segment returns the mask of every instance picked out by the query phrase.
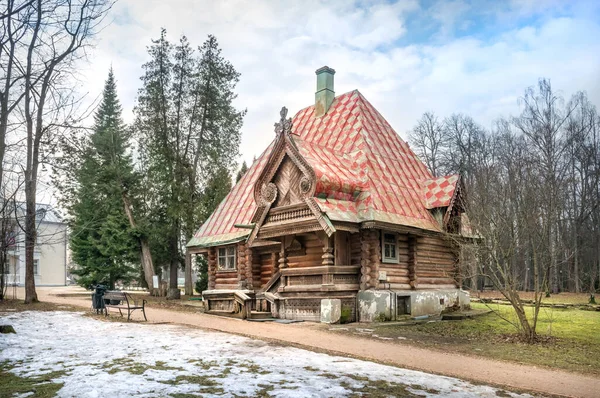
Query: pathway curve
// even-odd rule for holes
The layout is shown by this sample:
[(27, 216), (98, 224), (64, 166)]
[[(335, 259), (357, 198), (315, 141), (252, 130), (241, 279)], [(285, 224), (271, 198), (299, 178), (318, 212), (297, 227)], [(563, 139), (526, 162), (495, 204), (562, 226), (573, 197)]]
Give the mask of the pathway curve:
[[(198, 313), (197, 314), (157, 308), (148, 308), (147, 313), (150, 323), (173, 323), (280, 342), (311, 350), (325, 351), (383, 363), (391, 365), (459, 378), (481, 383), (498, 385), (546, 394), (573, 397), (598, 397), (600, 393), (600, 378), (557, 370), (536, 367), (420, 348), (400, 343), (379, 342), (357, 336), (341, 335), (322, 330), (310, 323), (281, 324), (270, 322), (252, 322)], [(89, 298), (69, 297), (59, 297), (55, 294), (65, 290), (61, 288), (38, 288), (38, 298), (43, 301), (89, 308), (90, 302)]]

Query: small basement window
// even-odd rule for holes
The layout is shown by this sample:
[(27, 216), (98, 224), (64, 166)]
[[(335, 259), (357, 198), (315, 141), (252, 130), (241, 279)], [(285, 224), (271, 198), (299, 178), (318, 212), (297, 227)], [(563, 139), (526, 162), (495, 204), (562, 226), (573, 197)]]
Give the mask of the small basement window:
[(218, 249), (218, 266), (219, 270), (223, 270), (230, 271), (236, 269), (236, 250), (235, 246), (231, 246), (227, 247)]
[(382, 261), (386, 263), (398, 263), (398, 255), (397, 238), (396, 234), (384, 232), (382, 238)]

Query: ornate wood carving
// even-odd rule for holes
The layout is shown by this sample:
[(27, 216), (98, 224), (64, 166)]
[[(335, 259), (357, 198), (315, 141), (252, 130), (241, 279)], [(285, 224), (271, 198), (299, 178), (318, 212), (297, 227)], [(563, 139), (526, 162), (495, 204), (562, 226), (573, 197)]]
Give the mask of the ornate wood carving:
[(286, 157), (281, 164), (273, 180), (278, 189), (279, 193), (280, 193), (273, 207), (291, 205), (303, 202), (301, 194), (301, 179), (304, 178), (298, 167), (287, 157)]
[(262, 239), (266, 239), (280, 236), (285, 233), (286, 234), (297, 234), (316, 231), (322, 231), (322, 227), (318, 223), (314, 222), (309, 222), (307, 223), (286, 225), (283, 233), (281, 228), (277, 229), (261, 230), (259, 236)]
[[(266, 165), (254, 186), (254, 197), (257, 204), (257, 209), (252, 220), (256, 225), (248, 239), (250, 246), (257, 236), (261, 227), (264, 223), (269, 210), (275, 205), (282, 206), (298, 202), (304, 202), (312, 212), (321, 228), (330, 236), (335, 232), (335, 228), (328, 219), (320, 210), (313, 196), (316, 188), (316, 177), (314, 171), (305, 159), (301, 156), (291, 135), (292, 125), (292, 120), (287, 117), (287, 108), (283, 107), (280, 113), (281, 118), (279, 122), (275, 124), (276, 138), (274, 145)], [(280, 236), (286, 234), (287, 230), (283, 230), (278, 234), (269, 236)], [(281, 175), (274, 179), (278, 170)]]
[(281, 244), (279, 259), (279, 270), (287, 268), (288, 259), (287, 258), (287, 250), (285, 242), (285, 238)]

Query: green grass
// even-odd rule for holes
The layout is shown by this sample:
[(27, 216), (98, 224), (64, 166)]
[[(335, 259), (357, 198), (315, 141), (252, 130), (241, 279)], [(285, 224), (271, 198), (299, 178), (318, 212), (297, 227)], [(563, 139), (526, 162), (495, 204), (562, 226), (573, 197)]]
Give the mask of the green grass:
[(62, 388), (63, 384), (51, 381), (64, 375), (66, 371), (57, 371), (38, 376), (27, 377), (15, 375), (10, 371), (13, 367), (8, 361), (0, 363), (0, 397), (8, 397), (16, 394), (33, 393), (30, 397), (39, 398), (47, 398), (54, 397), (58, 391)]
[[(492, 304), (488, 307), (497, 312), (466, 320), (425, 323), (414, 325), (382, 325), (377, 327), (376, 335), (395, 338), (399, 336), (407, 338), (407, 342), (428, 347), (510, 361), (533, 365), (545, 366), (573, 371), (600, 375), (600, 312), (568, 309), (541, 308), (537, 328), (541, 342), (536, 344), (526, 344), (519, 341), (516, 328), (498, 315), (516, 322), (516, 316), (511, 306)], [(488, 309), (485, 304), (475, 303), (471, 306), (475, 309)], [(528, 316), (532, 316), (533, 308), (526, 308)]]

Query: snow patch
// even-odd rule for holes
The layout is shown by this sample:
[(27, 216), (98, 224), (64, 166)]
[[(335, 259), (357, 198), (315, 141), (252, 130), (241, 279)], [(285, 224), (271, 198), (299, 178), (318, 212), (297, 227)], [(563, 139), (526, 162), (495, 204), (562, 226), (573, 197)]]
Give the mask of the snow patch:
[[(34, 376), (62, 370), (67, 372), (53, 381), (65, 383), (58, 393), (58, 397), (129, 397), (133, 396), (162, 397), (177, 393), (200, 394), (204, 396), (254, 396), (267, 388), (272, 397), (295, 397), (346, 396), (370, 382), (387, 381), (405, 385), (409, 391), (429, 397), (496, 397), (497, 388), (473, 384), (454, 378), (434, 375), (358, 360), (312, 352), (218, 332), (208, 332), (181, 326), (105, 322), (69, 312), (20, 312), (0, 317), (1, 322), (15, 326), (17, 334), (7, 335), (0, 339), (0, 361), (9, 361), (13, 367), (11, 371), (20, 376)], [(509, 393), (511, 397), (529, 396)]]

